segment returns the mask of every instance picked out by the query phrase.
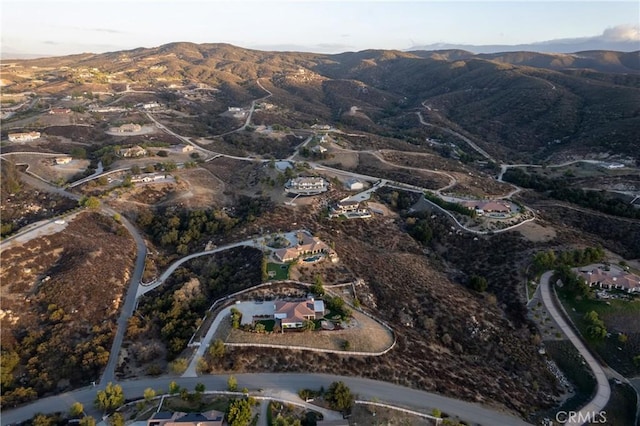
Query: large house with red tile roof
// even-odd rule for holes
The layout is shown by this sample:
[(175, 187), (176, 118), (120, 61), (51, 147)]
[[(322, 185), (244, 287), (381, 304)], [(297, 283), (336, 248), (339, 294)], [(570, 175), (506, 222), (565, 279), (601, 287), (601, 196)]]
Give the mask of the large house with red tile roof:
[(626, 272), (605, 271), (599, 268), (596, 268), (591, 270), (581, 270), (579, 274), (589, 286), (597, 286), (601, 288), (606, 288), (610, 289), (614, 288), (622, 290), (629, 293), (636, 292), (640, 292), (640, 277)]
[(274, 254), (277, 259), (282, 262), (289, 262), (295, 260), (301, 256), (306, 255), (311, 255), (321, 253), (328, 253), (330, 250), (328, 246), (318, 238), (310, 236), (303, 232), (300, 232), (296, 235), (298, 242), (295, 246), (286, 248), (278, 249), (274, 251)]
[(162, 411), (154, 413), (147, 421), (147, 426), (223, 426), (224, 413), (219, 411), (212, 410), (201, 413), (194, 413), (172, 412)]
[(481, 214), (486, 212), (489, 213), (507, 213), (511, 212), (511, 206), (506, 201), (480, 200), (476, 201), (465, 201), (461, 203), (464, 206), (473, 209), (477, 212)]
[(306, 320), (314, 320), (322, 318), (324, 315), (325, 308), (323, 300), (315, 300), (313, 298), (303, 301), (289, 302), (291, 301), (279, 301), (275, 303), (275, 307), (274, 318), (280, 321), (282, 329), (289, 328), (301, 328)]

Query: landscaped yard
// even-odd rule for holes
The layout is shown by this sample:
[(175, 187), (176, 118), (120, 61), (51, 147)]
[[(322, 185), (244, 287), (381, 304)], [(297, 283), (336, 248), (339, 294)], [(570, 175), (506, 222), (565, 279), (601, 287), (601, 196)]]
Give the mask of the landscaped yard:
[[(637, 295), (631, 300), (609, 299), (603, 300), (588, 298), (569, 297), (565, 292), (559, 290), (558, 295), (569, 315), (587, 341), (607, 363), (622, 374), (634, 376), (640, 372), (640, 368), (634, 365), (632, 360), (634, 356), (640, 355), (640, 312), (640, 299)], [(587, 329), (588, 324), (584, 319), (585, 314), (594, 310), (603, 322), (610, 334), (603, 339), (593, 339), (588, 336)], [(624, 333), (624, 342), (618, 333)], [(589, 293), (593, 294), (593, 290)]]
[(267, 263), (267, 273), (270, 280), (285, 280), (289, 279), (289, 265), (287, 264)]
[(226, 343), (246, 343), (269, 344), (287, 346), (298, 346), (323, 349), (338, 350), (345, 350), (345, 342), (349, 342), (347, 346), (349, 351), (368, 352), (380, 352), (391, 346), (393, 342), (393, 335), (380, 324), (361, 313), (354, 311), (353, 316), (355, 320), (352, 327), (331, 331), (322, 330), (310, 331), (300, 331), (288, 330), (283, 333), (257, 333), (229, 328), (229, 332), (219, 335)]

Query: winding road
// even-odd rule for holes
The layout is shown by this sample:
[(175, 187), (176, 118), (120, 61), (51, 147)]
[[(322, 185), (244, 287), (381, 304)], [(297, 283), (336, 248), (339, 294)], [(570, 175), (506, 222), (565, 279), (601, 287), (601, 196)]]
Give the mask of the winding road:
[(581, 425), (585, 423), (581, 419), (586, 419), (589, 414), (594, 419), (594, 413), (598, 413), (604, 409), (608, 402), (611, 394), (609, 382), (603, 369), (582, 342), (560, 312), (554, 302), (554, 298), (559, 304), (549, 281), (554, 271), (547, 271), (541, 276), (540, 285), (541, 299), (546, 309), (558, 325), (558, 326), (576, 348), (589, 366), (592, 371), (597, 382), (597, 389), (596, 393), (590, 401), (579, 410), (579, 415), (573, 420), (568, 421), (566, 425)]
[[(300, 401), (295, 395), (302, 388), (319, 389), (322, 385), (326, 390), (333, 381), (343, 381), (360, 400), (380, 400), (394, 405), (428, 413), (435, 407), (450, 415), (456, 415), (469, 423), (487, 426), (524, 426), (529, 424), (513, 414), (482, 405), (463, 401), (423, 391), (404, 387), (390, 383), (363, 378), (316, 374), (282, 373), (278, 374), (264, 373), (255, 374), (235, 374), (239, 388), (247, 387), (253, 394), (266, 396), (276, 394), (289, 399)], [(87, 410), (91, 410), (96, 394), (97, 388), (90, 387), (42, 399), (20, 408), (3, 411), (1, 422), (3, 426), (27, 420), (37, 413), (47, 413), (59, 411), (67, 411), (74, 402), (81, 402)], [(189, 378), (176, 377), (146, 378), (119, 382), (127, 399), (141, 398), (145, 389), (167, 390), (171, 381), (175, 381), (180, 386), (192, 390), (197, 383), (203, 383), (208, 390), (226, 390), (228, 375), (210, 375)]]

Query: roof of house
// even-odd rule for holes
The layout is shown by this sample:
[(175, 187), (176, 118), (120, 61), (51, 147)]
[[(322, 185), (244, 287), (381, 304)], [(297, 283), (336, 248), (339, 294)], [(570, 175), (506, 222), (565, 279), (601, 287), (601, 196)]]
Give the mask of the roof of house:
[(640, 277), (633, 274), (625, 273), (618, 273), (611, 271), (607, 271), (597, 268), (589, 271), (580, 271), (580, 274), (588, 284), (600, 283), (609, 286), (619, 286), (628, 289), (640, 288)]
[(174, 415), (176, 413), (165, 411), (159, 411), (161, 412), (156, 412), (152, 415), (150, 419), (159, 419), (157, 420), (171, 419)]
[[(324, 305), (323, 301), (316, 301), (321, 303), (317, 305), (315, 300), (309, 300), (294, 302), (287, 301), (275, 303), (276, 314), (285, 314), (286, 318), (281, 321), (288, 322), (301, 322), (310, 316), (315, 317), (315, 312), (320, 312), (324, 313)], [(323, 309), (317, 311), (314, 309), (321, 307)]]

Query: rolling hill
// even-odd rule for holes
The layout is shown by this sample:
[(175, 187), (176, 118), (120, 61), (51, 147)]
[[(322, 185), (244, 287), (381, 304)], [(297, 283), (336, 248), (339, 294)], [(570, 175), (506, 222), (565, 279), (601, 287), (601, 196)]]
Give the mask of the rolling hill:
[[(531, 52), (512, 52), (477, 55), (463, 50), (413, 51), (368, 50), (331, 55), (295, 52), (269, 52), (239, 48), (228, 44), (198, 44), (179, 42), (153, 48), (30, 60), (4, 61), (2, 79), (6, 93), (34, 90), (55, 95), (80, 90), (122, 90), (125, 84), (137, 90), (163, 90), (188, 84), (204, 84), (219, 89), (226, 104), (245, 104), (265, 93), (254, 83), (259, 78), (274, 95), (270, 102), (287, 108), (293, 121), (300, 124), (329, 121), (347, 128), (374, 133), (399, 134), (397, 129), (389, 129), (389, 117), (410, 117), (420, 110), (429, 121), (465, 134), (485, 150), (504, 161), (544, 161), (551, 157), (594, 154), (638, 156), (640, 117), (640, 52), (587, 51), (570, 54), (546, 54)], [(362, 114), (345, 114), (355, 106)], [(222, 112), (221, 102), (216, 108)]]

